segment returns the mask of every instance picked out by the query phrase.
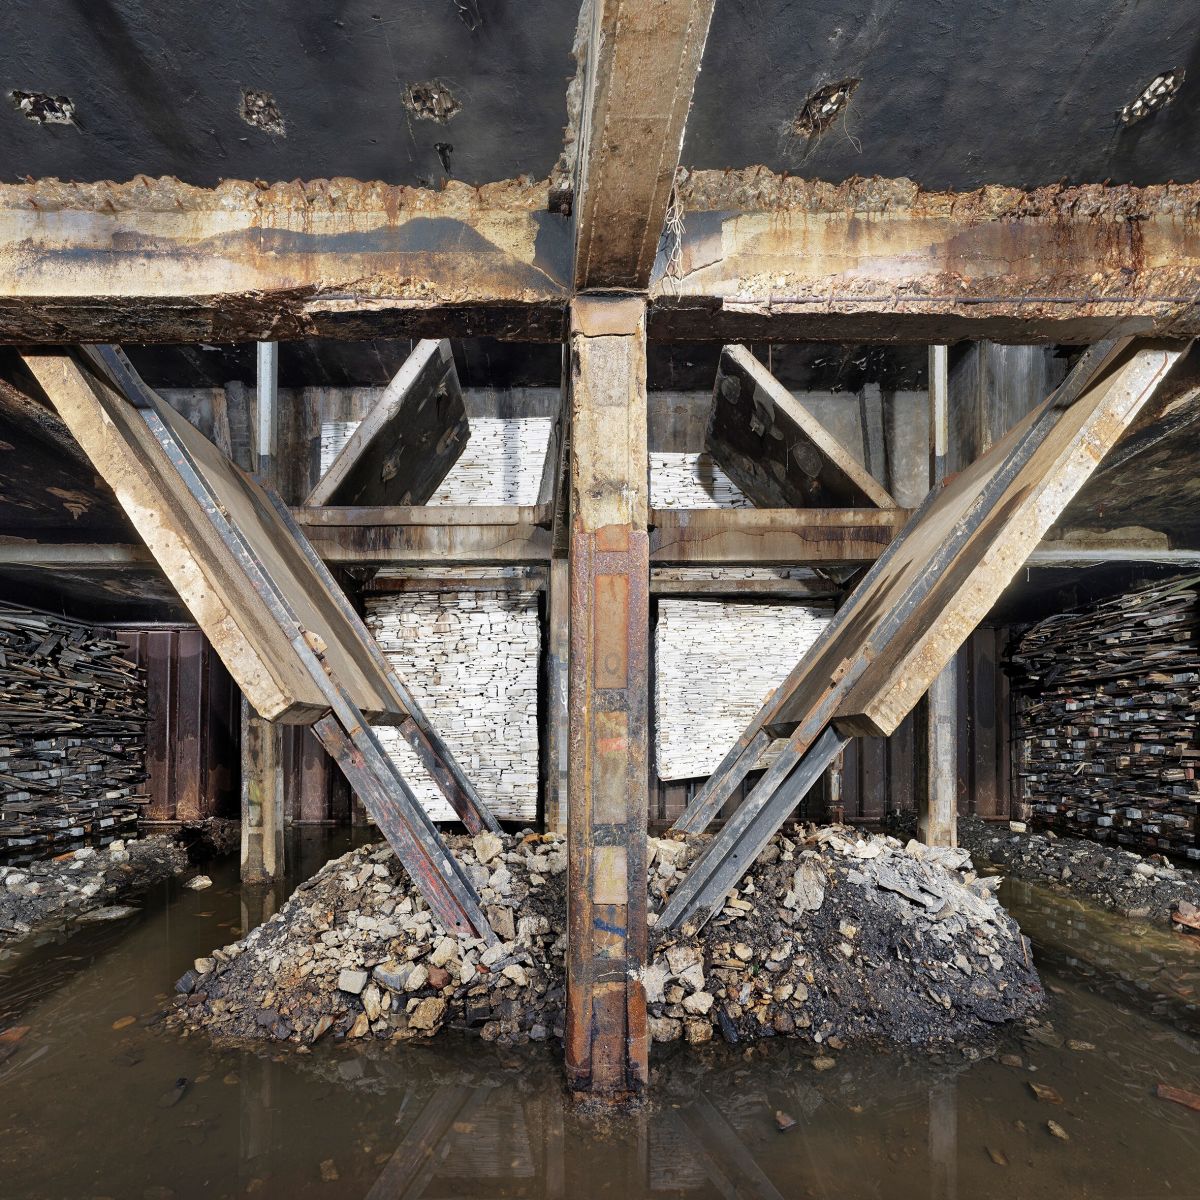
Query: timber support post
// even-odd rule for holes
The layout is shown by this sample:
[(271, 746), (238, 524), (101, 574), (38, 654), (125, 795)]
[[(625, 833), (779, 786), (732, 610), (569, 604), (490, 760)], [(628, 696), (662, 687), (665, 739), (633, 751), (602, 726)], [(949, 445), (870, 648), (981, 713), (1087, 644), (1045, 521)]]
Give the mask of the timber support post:
[(647, 951), (646, 884), (649, 550), (645, 307), (641, 298), (580, 298), (573, 309), (570, 342), (571, 441), (570, 464), (571, 511), (569, 557), (570, 617), (568, 665), (569, 756), (567, 1012), (564, 1049), (569, 1087), (592, 1096), (619, 1099), (643, 1092), (648, 1081), (648, 1038), (645, 991), (637, 976)]
[[(958, 695), (956, 662), (952, 659), (929, 687), (917, 725), (921, 742), (918, 758), (921, 767), (918, 778), (918, 837), (929, 846), (957, 846), (957, 717)], [(946, 476), (949, 439), (949, 385), (948, 346), (935, 344), (929, 348), (929, 476), (931, 489), (941, 488)]]
[[(243, 696), (241, 703), (241, 840), (240, 873), (245, 883), (270, 883), (282, 878), (285, 871), (285, 850), (283, 756), (281, 725), (260, 718)], [(255, 439), (250, 466), (267, 482), (274, 484), (278, 417), (278, 343), (258, 342)]]

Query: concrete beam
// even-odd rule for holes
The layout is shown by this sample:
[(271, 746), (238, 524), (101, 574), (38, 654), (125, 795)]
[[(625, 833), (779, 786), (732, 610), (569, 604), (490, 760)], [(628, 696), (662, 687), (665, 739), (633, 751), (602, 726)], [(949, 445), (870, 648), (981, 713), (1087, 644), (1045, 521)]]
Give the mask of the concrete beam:
[(557, 342), (565, 332), (566, 285), (570, 259), (569, 221), (545, 211), (546, 184), (520, 181), (473, 187), (452, 182), (438, 192), (342, 179), (271, 185), (228, 181), (213, 189), (191, 187), (173, 179), (138, 178), (128, 183), (73, 184), (50, 180), (0, 187), (0, 343), (250, 341), (320, 337), (494, 336)]
[(643, 301), (632, 299), (579, 299), (572, 309), (568, 698), (569, 717), (568, 828), (569, 887), (565, 1052), (568, 1086), (594, 1096), (618, 1098), (642, 1093), (648, 1084), (648, 1035), (645, 991), (637, 974), (647, 955), (646, 845), (648, 734), (649, 584), (646, 341)]
[(863, 179), (837, 185), (774, 175), (761, 167), (740, 171), (691, 173), (676, 189), (684, 214), (684, 233), (674, 258), (660, 258), (650, 289), (650, 336), (656, 339), (749, 341), (818, 340), (931, 343), (984, 338), (1000, 341), (1089, 343), (1120, 334), (1152, 334), (1187, 337), (1200, 332), (1200, 183), (1133, 188), (1096, 185), (1044, 188), (1030, 193), (996, 186), (962, 194), (923, 192), (909, 180)]
[(578, 289), (645, 289), (654, 264), (676, 174), (688, 114), (715, 0), (587, 0), (589, 27), (575, 205), (577, 224), (575, 283)]

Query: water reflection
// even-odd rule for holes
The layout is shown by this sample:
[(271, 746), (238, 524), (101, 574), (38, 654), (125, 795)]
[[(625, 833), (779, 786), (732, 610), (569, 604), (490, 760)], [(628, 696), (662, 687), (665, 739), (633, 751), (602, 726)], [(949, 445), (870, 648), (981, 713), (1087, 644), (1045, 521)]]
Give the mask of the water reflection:
[[(1053, 1031), (1008, 1036), (1004, 1049), (1019, 1066), (863, 1050), (840, 1054), (832, 1071), (818, 1072), (805, 1048), (778, 1040), (751, 1047), (674, 1048), (654, 1056), (652, 1102), (633, 1114), (599, 1117), (567, 1101), (553, 1048), (497, 1049), (463, 1037), (399, 1048), (326, 1043), (307, 1053), (222, 1049), (202, 1037), (179, 1038), (154, 1024), (168, 986), (193, 959), (275, 912), (283, 891), (241, 889), (230, 864), (213, 871), (214, 888), (197, 894), (171, 886), (143, 900), (140, 914), (117, 927), (90, 927), (0, 963), (0, 1029), (28, 1026), (0, 1063), (0, 1190), (2, 1197), (326, 1197), (331, 1198), (572, 1197), (713, 1197), (944, 1200), (983, 1196), (1128, 1198), (1195, 1194), (1200, 1165), (1197, 1115), (1152, 1097), (1158, 1081), (1200, 1092), (1200, 1047), (1194, 989), (1200, 981), (1197, 947), (1164, 930), (1137, 933), (1102, 913), (1034, 889), (1007, 889), (1008, 899), (1032, 936), (1051, 989)], [(298, 875), (345, 847), (316, 841), (294, 851)], [(1029, 1082), (1050, 1085), (1062, 1103), (1038, 1101)], [(1052, 1137), (1047, 1121), (1059, 1123), (1071, 1140)], [(782, 1133), (776, 1113), (795, 1121)]]

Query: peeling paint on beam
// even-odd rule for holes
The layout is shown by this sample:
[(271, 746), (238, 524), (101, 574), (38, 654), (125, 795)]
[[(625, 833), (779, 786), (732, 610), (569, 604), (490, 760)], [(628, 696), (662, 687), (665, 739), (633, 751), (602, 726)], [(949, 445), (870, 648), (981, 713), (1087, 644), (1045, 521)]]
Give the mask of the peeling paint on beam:
[(855, 179), (841, 186), (777, 176), (760, 167), (734, 172), (693, 172), (680, 180), (676, 194), (685, 213), (683, 238), (675, 254), (660, 254), (650, 292), (650, 335), (658, 339), (944, 341), (981, 337), (1012, 341), (1090, 342), (1121, 334), (1147, 333), (1188, 338), (1200, 330), (1195, 298), (1200, 291), (1200, 183), (1135, 188), (1094, 185), (1022, 190), (995, 186), (968, 193), (923, 192), (909, 180)]
[(534, 341), (557, 341), (564, 335), (571, 248), (567, 219), (544, 211), (547, 185), (518, 179), (477, 188), (451, 182), (439, 192), (342, 179), (270, 185), (230, 180), (213, 189), (191, 187), (173, 179), (139, 177), (127, 183), (74, 184), (51, 180), (0, 186), (0, 342), (270, 340), (310, 337), (492, 336)]

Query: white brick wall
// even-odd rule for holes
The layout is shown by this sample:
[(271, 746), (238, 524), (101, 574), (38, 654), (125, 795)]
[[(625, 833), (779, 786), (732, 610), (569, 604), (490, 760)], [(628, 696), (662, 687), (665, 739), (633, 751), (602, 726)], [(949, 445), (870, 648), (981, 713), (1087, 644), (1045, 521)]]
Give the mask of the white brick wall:
[(659, 603), (655, 642), (656, 763), (660, 779), (687, 779), (711, 775), (770, 692), (782, 681), (816, 639), (832, 615), (830, 609), (791, 604), (763, 605), (736, 602), (662, 599)]
[[(377, 595), (367, 599), (367, 624), (391, 663), (397, 668), (491, 811), (499, 818), (529, 821), (536, 816), (538, 792), (538, 742), (537, 697), (540, 629), (536, 596), (490, 593)], [(379, 727), (380, 737), (432, 819), (455, 820), (455, 815), (396, 728)]]
[[(450, 505), (472, 505), (536, 504), (553, 420), (543, 417), (508, 419), (473, 417), (469, 421), (470, 435), (462, 454), (428, 502), (431, 506)], [(358, 421), (327, 421), (322, 424), (321, 449), (321, 473), (325, 473), (358, 425)]]
[(650, 451), (649, 455), (651, 506), (658, 508), (749, 508), (752, 504), (707, 452)]

